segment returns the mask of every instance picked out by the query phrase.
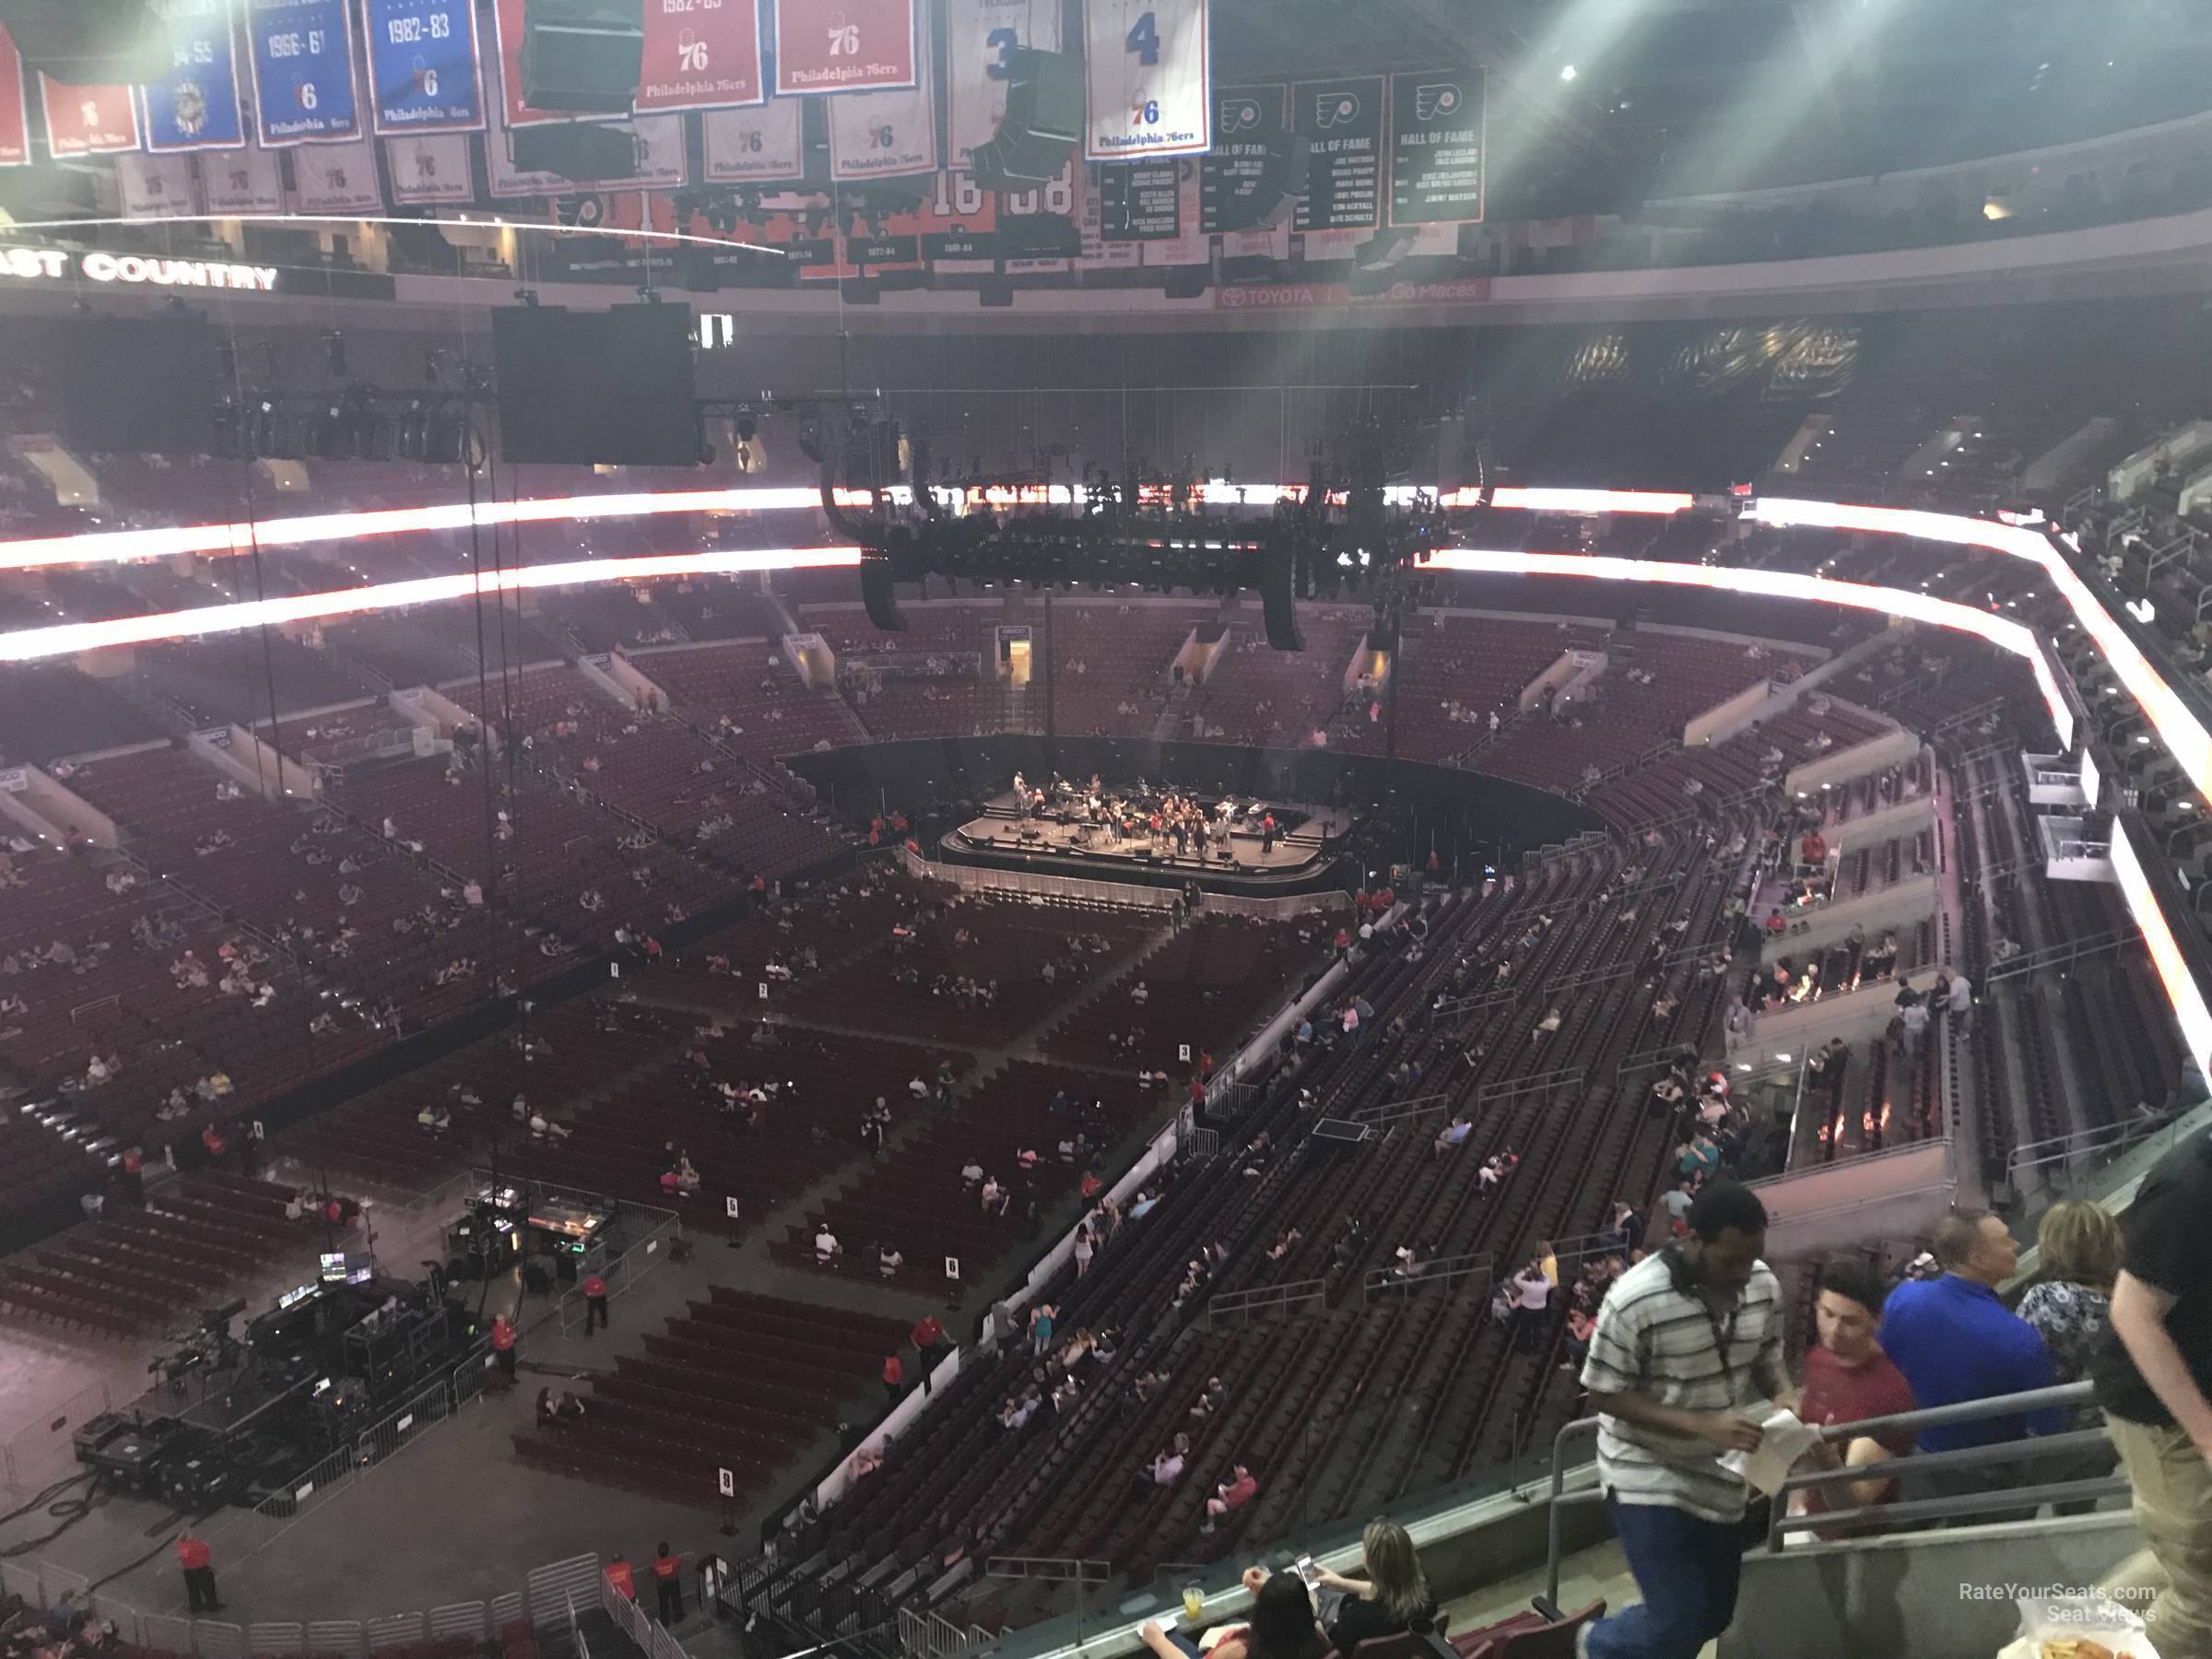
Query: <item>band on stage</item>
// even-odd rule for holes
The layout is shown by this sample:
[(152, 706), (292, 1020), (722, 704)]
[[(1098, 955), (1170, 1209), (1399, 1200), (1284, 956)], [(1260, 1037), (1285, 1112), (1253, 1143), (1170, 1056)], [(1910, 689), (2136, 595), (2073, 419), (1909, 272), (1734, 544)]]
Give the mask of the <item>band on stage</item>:
[(1026, 819), (1053, 817), (1073, 826), (1075, 844), (1081, 846), (1146, 844), (1182, 856), (1192, 853), (1204, 857), (1209, 846), (1227, 848), (1233, 830), (1261, 837), (1263, 856), (1272, 853), (1281, 828), (1265, 803), (1224, 797), (1208, 804), (1190, 793), (1164, 786), (1153, 788), (1141, 778), (1127, 791), (1107, 791), (1095, 772), (1087, 786), (1053, 774), (1047, 785), (1034, 786), (1018, 771), (1013, 790), (1017, 815)]

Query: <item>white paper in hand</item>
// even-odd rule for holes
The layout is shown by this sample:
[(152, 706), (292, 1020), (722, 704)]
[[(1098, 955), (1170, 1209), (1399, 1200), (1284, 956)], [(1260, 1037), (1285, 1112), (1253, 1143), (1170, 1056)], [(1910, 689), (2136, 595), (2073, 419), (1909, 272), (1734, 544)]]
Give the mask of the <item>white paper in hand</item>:
[(1720, 1459), (1722, 1465), (1741, 1477), (1760, 1493), (1771, 1495), (1780, 1488), (1795, 1463), (1819, 1440), (1818, 1430), (1803, 1423), (1791, 1409), (1777, 1406), (1761, 1420), (1762, 1440), (1757, 1452), (1731, 1452)]

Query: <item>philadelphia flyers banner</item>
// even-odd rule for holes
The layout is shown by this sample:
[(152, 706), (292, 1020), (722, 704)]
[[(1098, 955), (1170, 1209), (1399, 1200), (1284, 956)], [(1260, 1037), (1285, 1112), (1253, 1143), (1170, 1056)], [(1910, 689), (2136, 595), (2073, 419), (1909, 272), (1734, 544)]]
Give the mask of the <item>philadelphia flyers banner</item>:
[(27, 98), (25, 89), (23, 63), (5, 28), (0, 28), (0, 166), (27, 165), (29, 159)]
[(897, 89), (914, 87), (917, 80), (917, 23), (915, 0), (782, 0), (776, 7), (775, 45), (776, 96)]
[(936, 172), (939, 167), (933, 80), (925, 53), (916, 57), (916, 84), (906, 89), (836, 96), (827, 102), (832, 178), (840, 182)]

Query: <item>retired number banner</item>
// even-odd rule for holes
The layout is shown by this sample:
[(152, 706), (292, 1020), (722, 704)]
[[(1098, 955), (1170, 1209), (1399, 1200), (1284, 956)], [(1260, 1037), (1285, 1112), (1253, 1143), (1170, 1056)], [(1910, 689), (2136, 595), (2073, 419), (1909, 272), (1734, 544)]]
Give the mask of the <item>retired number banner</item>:
[(1211, 147), (1208, 0), (1085, 0), (1088, 103), (1085, 154), (1091, 160), (1115, 160), (1204, 152)]
[(27, 98), (22, 61), (5, 28), (0, 28), (0, 166), (27, 165), (29, 160)]
[(232, 41), (230, 0), (165, 0), (156, 8), (167, 24), (173, 63), (169, 76), (140, 88), (147, 148), (159, 152), (238, 148), (245, 142)]
[(481, 130), (487, 122), (477, 44), (473, 0), (361, 0), (375, 131), (381, 135)]
[(1060, 0), (948, 0), (947, 31), (948, 60), (947, 77), (951, 168), (964, 171), (971, 166), (974, 148), (994, 139), (1005, 114), (1013, 53), (1021, 48), (1058, 53), (1062, 44)]
[(917, 22), (915, 0), (789, 0), (776, 7), (776, 96), (900, 89), (914, 87), (917, 80)]
[(248, 54), (262, 145), (273, 148), (309, 143), (354, 141), (363, 136), (345, 0), (247, 0)]
[(765, 100), (758, 0), (645, 0), (643, 61), (641, 84), (632, 107), (640, 114), (759, 105)]
[(936, 172), (939, 167), (933, 83), (926, 52), (918, 54), (916, 84), (906, 89), (832, 97), (827, 103), (832, 180), (843, 182)]

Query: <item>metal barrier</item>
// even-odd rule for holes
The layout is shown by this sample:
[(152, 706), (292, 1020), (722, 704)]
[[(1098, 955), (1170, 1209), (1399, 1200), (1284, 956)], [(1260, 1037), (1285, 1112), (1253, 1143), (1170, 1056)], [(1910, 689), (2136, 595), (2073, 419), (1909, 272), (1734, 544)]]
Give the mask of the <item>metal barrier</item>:
[(2132, 925), (2084, 938), (2070, 940), (2035, 952), (2024, 952), (1991, 963), (1985, 973), (1985, 985), (2053, 968), (2064, 968), (2080, 960), (2121, 950), (2141, 939), (2140, 930)]
[(1578, 1089), (1583, 1085), (1587, 1075), (1583, 1067), (1577, 1066), (1535, 1074), (1516, 1079), (1502, 1079), (1482, 1086), (1477, 1094), (1478, 1105), (1487, 1106), (1496, 1101), (1562, 1088)]
[[(1872, 1536), (1895, 1527), (1978, 1516), (2003, 1520), (2009, 1512), (2032, 1512), (2044, 1503), (2095, 1500), (2129, 1491), (2125, 1475), (2077, 1478), (1827, 1511), (1812, 1515), (1789, 1515), (1790, 1492), (1870, 1478), (1866, 1468), (1841, 1468), (1789, 1477), (1772, 1504), (1767, 1547), (1779, 1550), (1784, 1534), (1849, 1525), (1854, 1537)], [(1912, 1430), (2093, 1402), (2094, 1383), (2080, 1382), (1818, 1428), (1823, 1441), (1847, 1441), (1882, 1430)], [(2070, 1459), (2111, 1441), (2102, 1428), (2005, 1441), (1957, 1452), (1906, 1454), (1879, 1465), (1880, 1477), (1910, 1483), (1915, 1475)], [(1593, 1416), (1568, 1423), (1555, 1436), (1548, 1486), (1547, 1598), (1556, 1602), (1559, 1591), (1563, 1513), (1568, 1506), (1604, 1502), (1600, 1484), (1567, 1490), (1569, 1444), (1595, 1437), (1600, 1420)]]
[(1436, 1284), (1453, 1282), (1478, 1275), (1480, 1282), (1473, 1288), (1477, 1297), (1486, 1296), (1495, 1277), (1494, 1256), (1488, 1252), (1438, 1259), (1412, 1273), (1402, 1273), (1396, 1268), (1371, 1268), (1362, 1280), (1362, 1300), (1373, 1304), (1386, 1293), (1404, 1294)]
[(1211, 1299), (1206, 1306), (1209, 1327), (1219, 1328), (1230, 1318), (1322, 1300), (1326, 1297), (1326, 1280), (1309, 1279), (1228, 1293)]
[(637, 1602), (616, 1590), (603, 1571), (598, 1575), (598, 1605), (649, 1659), (689, 1659), (686, 1651), (659, 1621), (648, 1616)]
[(492, 1364), (488, 1345), (480, 1343), (398, 1407), (355, 1436), (350, 1445), (334, 1452), (287, 1481), (284, 1488), (252, 1508), (230, 1511), (203, 1534), (211, 1544), (219, 1541), (226, 1555), (237, 1559), (251, 1557), (276, 1541), (298, 1523), (337, 1500), (361, 1479), (481, 1394), (484, 1371)]
[[(1182, 895), (1181, 888), (1147, 886), (939, 863), (902, 847), (899, 854), (908, 872), (917, 877), (947, 883), (968, 892), (1013, 893), (1165, 911)], [(1276, 920), (1349, 908), (1351, 897), (1339, 889), (1268, 900), (1207, 892), (1196, 914), (1219, 913)]]
[[(669, 1241), (682, 1233), (682, 1218), (677, 1212), (624, 1203), (623, 1211), (634, 1211), (662, 1217), (642, 1239), (596, 1270), (607, 1286), (609, 1298), (622, 1295), (667, 1258)], [(563, 1292), (558, 1306), (559, 1328), (564, 1335), (588, 1320), (589, 1311), (580, 1284)]]
[(55, 1480), (67, 1477), (76, 1468), (73, 1435), (83, 1421), (112, 1409), (112, 1395), (105, 1381), (88, 1385), (66, 1400), (38, 1414), (35, 1419), (25, 1420), (0, 1437), (0, 1485), (22, 1501), (29, 1499)]
[(1436, 1102), (1450, 1100), (1453, 1091), (1442, 1090), (1408, 1098), (1403, 1100), (1356, 1109), (1351, 1114), (1352, 1121), (1361, 1123), (1379, 1123), (1410, 1115), (1417, 1115)]

